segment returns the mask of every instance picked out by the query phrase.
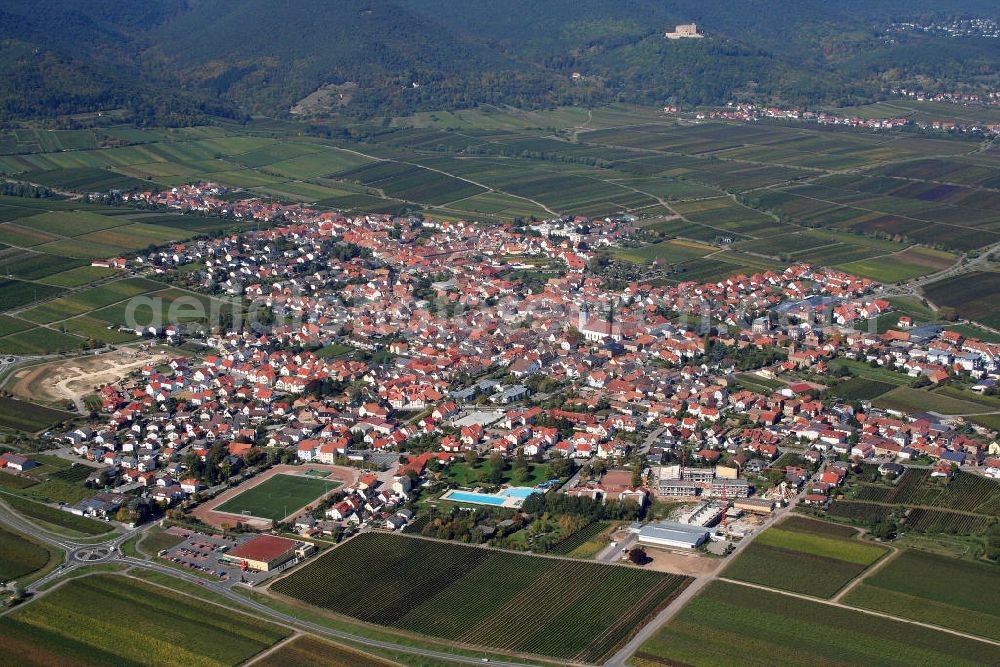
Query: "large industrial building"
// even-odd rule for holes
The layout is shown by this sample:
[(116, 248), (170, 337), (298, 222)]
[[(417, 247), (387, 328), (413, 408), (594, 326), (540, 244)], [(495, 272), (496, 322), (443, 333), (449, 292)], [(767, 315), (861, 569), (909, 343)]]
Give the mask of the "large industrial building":
[(661, 521), (656, 523), (643, 526), (637, 530), (639, 543), (652, 546), (682, 549), (695, 549), (709, 539), (709, 530), (703, 527), (670, 521)]
[(290, 539), (265, 534), (257, 536), (223, 554), (223, 560), (239, 565), (245, 564), (246, 568), (254, 571), (265, 572), (272, 570), (297, 557), (301, 558), (305, 557), (315, 549), (314, 545)]

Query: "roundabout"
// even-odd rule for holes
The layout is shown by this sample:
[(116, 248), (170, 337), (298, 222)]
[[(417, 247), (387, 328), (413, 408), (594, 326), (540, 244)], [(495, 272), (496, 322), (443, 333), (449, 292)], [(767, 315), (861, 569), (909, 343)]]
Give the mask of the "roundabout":
[(112, 549), (106, 546), (87, 546), (74, 551), (72, 555), (73, 560), (84, 563), (93, 563), (106, 560), (112, 556)]

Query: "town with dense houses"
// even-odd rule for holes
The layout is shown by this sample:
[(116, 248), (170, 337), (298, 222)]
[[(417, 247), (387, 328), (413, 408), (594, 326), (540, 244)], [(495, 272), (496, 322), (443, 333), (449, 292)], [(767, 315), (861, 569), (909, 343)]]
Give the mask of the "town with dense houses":
[[(629, 220), (566, 218), (506, 227), (381, 215), (351, 217), (258, 200), (222, 199), (223, 187), (204, 184), (133, 195), (145, 204), (274, 223), (260, 230), (174, 245), (138, 256), (121, 269), (151, 272), (220, 299), (239, 299), (260, 321), (218, 323), (138, 322), (134, 330), (154, 344), (198, 340), (205, 354), (175, 357), (100, 388), (98, 418), (53, 437), (80, 457), (105, 466), (93, 475), (108, 491), (66, 508), (81, 515), (110, 517), (136, 492), (160, 508), (190, 507), (275, 463), (345, 465), (371, 470), (337, 491), (320, 511), (311, 508), (294, 523), (304, 533), (330, 532), (370, 524), (395, 530), (414, 518), (412, 499), (446, 468), (466, 461), (565, 460), (590, 469), (598, 460), (607, 474), (574, 479), (561, 487), (569, 496), (646, 505), (657, 498), (747, 499), (766, 514), (808, 485), (805, 503), (824, 505), (836, 495), (848, 466), (813, 479), (801, 465), (782, 470), (780, 489), (760, 478), (787, 451), (801, 452), (805, 464), (829, 458), (877, 464), (923, 462), (946, 476), (959, 469), (996, 477), (1000, 472), (1000, 452), (987, 429), (924, 413), (874, 408), (865, 401), (839, 399), (828, 391), (847, 374), (840, 362), (881, 369), (933, 385), (959, 378), (975, 391), (993, 394), (1000, 371), (1000, 346), (900, 316), (880, 333), (867, 324), (895, 317), (877, 282), (806, 264), (703, 284), (609, 286), (591, 270), (596, 251), (629, 234)], [(16, 455), (4, 455), (8, 470), (25, 465)], [(528, 280), (524, 269), (541, 267), (541, 279)]]
[(176, 0), (0, 3), (0, 667), (176, 667), (730, 667), (1000, 666), (1000, 2), (991, 0), (545, 2)]
[[(989, 330), (924, 320), (911, 308), (900, 309), (892, 285), (803, 262), (702, 283), (652, 263), (653, 278), (637, 280), (608, 257), (642, 240), (636, 216), (561, 216), (504, 223), (472, 222), (426, 215), (349, 214), (243, 195), (217, 183), (195, 183), (159, 190), (91, 194), (95, 202), (240, 222), (242, 228), (91, 263), (91, 267), (133, 279), (152, 277), (172, 289), (131, 298), (128, 318), (108, 328), (138, 340), (134, 351), (153, 360), (95, 388), (89, 417), (43, 437), (73, 462), (68, 474), (92, 491), (58, 508), (73, 516), (150, 534), (158, 547), (147, 561), (228, 592), (245, 586), (332, 610), (331, 590), (366, 592), (380, 585), (363, 577), (356, 587), (342, 574), (361, 559), (403, 588), (409, 563), (433, 561), (435, 544), (457, 549), (431, 568), (439, 578), (457, 576), (447, 562), (472, 544), (508, 559), (533, 553), (592, 562), (603, 578), (622, 567), (660, 577), (652, 588), (633, 585), (657, 605), (668, 604), (678, 592), (714, 579), (826, 599), (848, 590), (888, 559), (881, 543), (927, 533), (969, 539), (992, 529), (1000, 475), (1000, 444), (987, 416), (1000, 383), (1000, 343), (975, 335)], [(609, 636), (584, 634), (577, 647), (601, 657), (634, 651), (644, 635), (626, 643), (654, 608), (612, 598), (622, 621)], [(741, 105), (712, 117), (749, 122), (765, 117), (894, 130), (896, 121), (854, 120)], [(51, 481), (52, 457), (0, 454), (0, 476)], [(843, 559), (827, 558), (831, 571), (805, 573), (810, 557), (857, 548), (870, 565), (842, 580)], [(924, 397), (982, 410), (969, 415), (936, 412)], [(349, 612), (362, 620), (379, 607), (372, 603)], [(556, 656), (560, 649), (529, 644), (531, 653)]]
[[(716, 119), (745, 122), (756, 122), (762, 120), (774, 120), (792, 122), (813, 123), (824, 126), (839, 126), (872, 130), (889, 130), (910, 129), (923, 132), (979, 135), (991, 137), (1000, 134), (1000, 123), (965, 123), (948, 120), (916, 120), (905, 117), (865, 117), (773, 106), (764, 107), (750, 103), (729, 103), (726, 108), (694, 114), (697, 119)], [(902, 89), (891, 93), (904, 97), (922, 100), (929, 99), (936, 101), (977, 106), (981, 104), (992, 105), (998, 96), (995, 92), (983, 96), (984, 102), (978, 95), (966, 96), (959, 93), (931, 95)], [(676, 106), (666, 106), (663, 112), (673, 114), (679, 111)]]

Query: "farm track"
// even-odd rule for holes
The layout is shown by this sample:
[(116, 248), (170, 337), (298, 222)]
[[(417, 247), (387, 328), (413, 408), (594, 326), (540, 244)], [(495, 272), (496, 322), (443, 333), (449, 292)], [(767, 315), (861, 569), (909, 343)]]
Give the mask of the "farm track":
[(899, 549), (893, 548), (891, 552), (879, 559), (879, 560), (856, 577), (844, 587), (834, 596), (830, 600), (831, 602), (840, 603), (843, 597), (869, 577), (882, 568), (891, 561), (898, 557), (903, 551)]
[[(334, 562), (315, 562), (312, 570), (299, 570), (271, 584), (274, 593), (287, 600), (317, 606), (341, 617), (420, 636), (429, 636), (473, 650), (497, 650), (528, 659), (577, 662), (600, 657), (628, 638), (630, 628), (637, 627), (661, 605), (665, 605), (689, 578), (644, 571), (629, 566), (601, 564), (578, 559), (540, 556), (521, 552), (371, 531), (355, 547), (336, 555)], [(363, 568), (369, 550), (376, 549), (386, 563), (394, 563), (393, 568), (368, 583), (372, 576), (364, 575), (360, 581), (338, 583), (325, 593), (312, 590), (309, 583), (337, 571)], [(510, 583), (497, 584), (495, 605), (484, 599), (485, 610), (470, 601), (489, 595), (499, 568), (514, 568)], [(352, 602), (356, 590), (368, 591), (374, 600), (392, 599), (404, 606), (403, 613), (379, 603)], [(431, 560), (440, 565), (419, 575), (425, 584), (418, 595), (412, 584), (411, 569)], [(460, 614), (463, 608), (475, 612), (467, 625), (456, 624), (450, 614)], [(600, 615), (598, 627), (589, 615), (578, 624), (575, 619), (580, 606)], [(527, 629), (509, 619), (539, 619)], [(412, 615), (425, 608), (428, 619)], [(466, 572), (456, 580), (451, 572)], [(410, 564), (415, 556), (420, 559), (420, 564)], [(633, 598), (646, 600), (638, 606)], [(459, 593), (476, 597), (463, 599)]]
[(242, 665), (247, 666), (254, 664), (272, 654), (280, 650), (290, 643), (303, 636), (303, 634), (297, 631), (293, 631), (293, 633), (288, 637), (278, 642), (266, 650), (254, 656)]
[[(219, 582), (207, 581), (194, 574), (171, 568), (153, 561), (126, 556), (117, 549), (124, 542), (145, 530), (146, 526), (112, 537), (96, 545), (101, 546), (107, 545), (112, 551), (112, 557), (101, 562), (120, 563), (135, 568), (149, 570), (205, 588), (230, 600), (234, 605), (228, 608), (245, 613), (256, 613), (259, 618), (277, 623), (324, 638), (348, 642), (362, 648), (367, 647), (385, 650), (405, 655), (414, 655), (447, 663), (482, 664), (481, 657), (467, 655), (374, 639), (330, 628), (283, 613), (233, 590), (234, 582)], [(57, 546), (68, 554), (83, 545), (70, 538), (61, 537), (37, 527), (34, 523), (20, 517), (0, 504), (0, 522), (22, 531), (26, 531), (50, 545)], [(38, 591), (39, 587), (55, 579), (70, 579), (88, 575), (73, 572), (82, 565), (71, 560), (61, 568), (32, 583), (27, 590), (33, 594), (27, 605), (55, 588)], [(506, 667), (526, 667), (526, 663), (493, 659), (490, 663)], [(16, 608), (0, 611), (1, 616)]]
[[(489, 192), (502, 194), (520, 199), (535, 205), (552, 215), (559, 214), (540, 202), (529, 198), (494, 188), (467, 178), (456, 175), (437, 168), (427, 166), (416, 162), (373, 156), (357, 150), (332, 145), (318, 144), (330, 148), (347, 152), (379, 162), (388, 162), (407, 165), (420, 168), (459, 180), (484, 189)], [(406, 203), (419, 204), (421, 203), (410, 201)], [(438, 208), (448, 205), (444, 204), (433, 208)]]
[[(648, 623), (634, 634), (628, 641), (603, 664), (612, 667), (623, 667), (628, 659), (639, 650), (641, 646), (680, 612), (682, 608), (706, 586), (713, 581), (721, 579), (718, 570), (708, 575), (698, 577), (668, 604)], [(742, 539), (728, 557), (730, 563), (760, 535), (779, 520), (790, 514), (799, 501), (800, 496), (795, 496), (789, 504), (786, 511), (770, 517), (750, 536)]]
[(812, 602), (894, 621), (906, 623), (972, 640), (990, 644), (1000, 648), (1000, 642), (982, 637), (932, 624), (899, 617), (884, 613), (848, 605), (843, 603), (777, 589), (757, 584), (719, 577), (719, 581), (788, 596)]

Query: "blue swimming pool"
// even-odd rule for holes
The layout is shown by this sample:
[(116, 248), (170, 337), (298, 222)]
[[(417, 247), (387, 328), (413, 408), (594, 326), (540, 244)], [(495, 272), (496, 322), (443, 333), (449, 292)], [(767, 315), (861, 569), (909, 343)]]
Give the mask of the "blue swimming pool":
[(511, 487), (500, 491), (497, 495), (514, 498), (518, 498), (522, 499), (527, 497), (534, 493), (540, 492), (539, 490), (531, 487)]
[(496, 495), (457, 491), (450, 491), (443, 499), (459, 502), (464, 502), (478, 504), (483, 504), (500, 506), (506, 502), (506, 497)]

